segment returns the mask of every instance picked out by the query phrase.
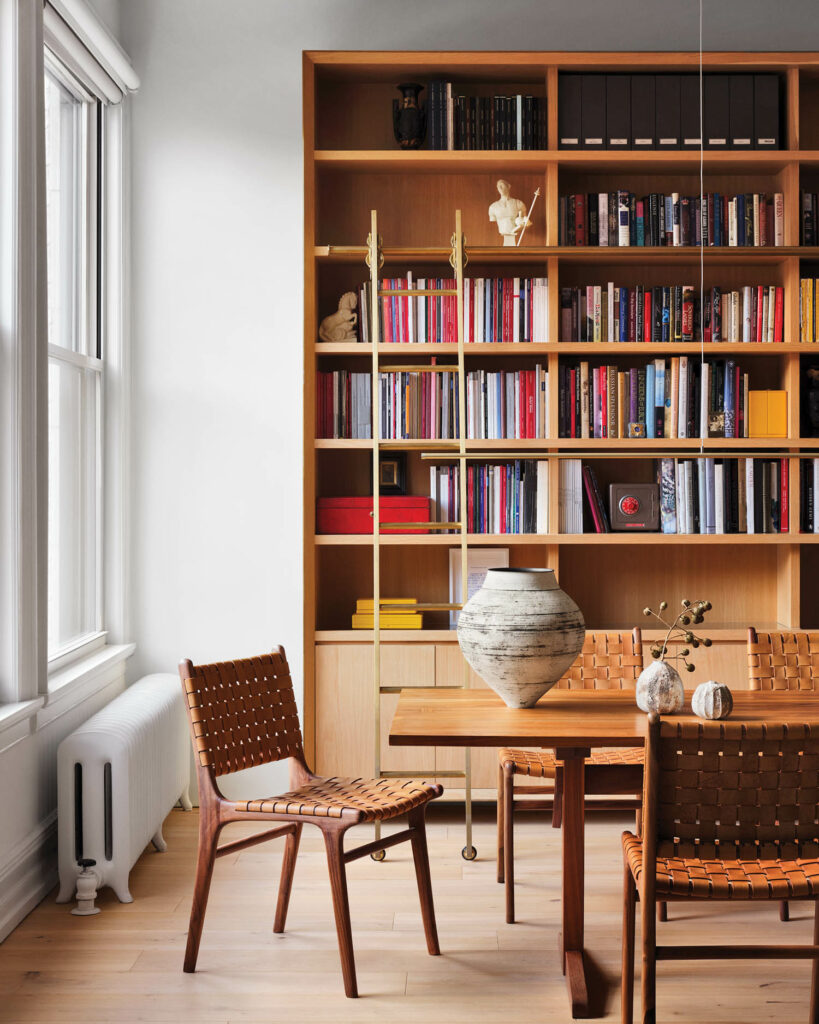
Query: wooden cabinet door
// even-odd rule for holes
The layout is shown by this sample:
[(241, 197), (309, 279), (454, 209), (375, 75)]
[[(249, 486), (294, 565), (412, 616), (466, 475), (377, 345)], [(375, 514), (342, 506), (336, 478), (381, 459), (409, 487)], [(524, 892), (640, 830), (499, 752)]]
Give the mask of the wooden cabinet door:
[[(371, 644), (317, 644), (316, 649), (316, 770), (318, 774), (360, 777), (372, 777), (374, 769), (375, 696), (373, 690), (373, 654)], [(381, 649), (381, 686), (435, 686), (435, 651), (432, 645), (414, 644), (384, 644)], [(435, 767), (434, 747), (390, 747), (388, 741), (389, 729), (397, 701), (397, 694), (381, 694), (381, 769), (400, 771), (431, 770)]]

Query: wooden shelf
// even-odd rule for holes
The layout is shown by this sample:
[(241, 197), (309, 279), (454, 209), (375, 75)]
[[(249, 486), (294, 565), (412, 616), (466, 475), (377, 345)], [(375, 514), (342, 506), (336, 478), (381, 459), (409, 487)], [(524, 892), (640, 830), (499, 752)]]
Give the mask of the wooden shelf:
[[(792, 353), (799, 353), (819, 355), (819, 343), (706, 343), (701, 346), (699, 342), (683, 343), (598, 342), (508, 343), (470, 343), (465, 346), (466, 356), (498, 356), (502, 355), (531, 356), (554, 354), (571, 355), (575, 354), (596, 355), (607, 358), (612, 354), (686, 354), (693, 357), (698, 357), (702, 349), (708, 355), (754, 355), (773, 356)], [(450, 343), (418, 343), (396, 344), (379, 343), (378, 354), (396, 357), (407, 357), (415, 355), (453, 355), (457, 353), (457, 345)], [(318, 356), (354, 355), (372, 358), (372, 345), (359, 343), (334, 343), (316, 342), (315, 351)]]
[[(708, 265), (731, 265), (761, 262), (776, 263), (797, 257), (809, 260), (819, 260), (819, 247), (797, 246), (745, 246), (741, 247), (649, 246), (521, 246), (517, 247), (491, 246), (472, 246), (467, 243), (470, 269), (483, 262), (521, 264), (533, 264), (549, 260), (601, 264), (620, 262), (627, 263), (644, 263), (650, 260), (670, 264), (687, 265), (700, 264), (700, 252)], [(401, 246), (384, 246), (383, 251), (386, 263), (448, 263), (451, 250), (443, 247)], [(322, 244), (313, 246), (313, 256), (318, 262), (363, 264), (367, 249), (362, 245)]]
[[(700, 154), (698, 150), (596, 151), (552, 150), (423, 150), (396, 150), (360, 149), (315, 150), (314, 159), (318, 169), (369, 171), (402, 173), (425, 172), (456, 173), (480, 172), (496, 169), (510, 173), (528, 170), (545, 171), (551, 163), (562, 170), (581, 170), (587, 173), (596, 171), (607, 174), (632, 171), (689, 174), (700, 169)], [(709, 173), (766, 172), (775, 173), (801, 162), (819, 163), (819, 151), (745, 151), (733, 150), (724, 152), (706, 151), (703, 156), (703, 169)]]
[[(736, 450), (737, 456), (760, 452), (784, 450), (784, 456), (797, 450), (819, 454), (819, 438), (709, 438), (705, 439), (695, 438), (642, 438), (638, 439), (616, 438), (550, 438), (544, 439), (529, 438), (525, 439), (470, 439), (464, 442), (468, 452), (491, 453), (494, 459), (526, 452), (555, 454), (576, 452), (583, 457), (593, 458), (596, 453), (645, 451), (648, 458), (658, 451), (696, 451), (700, 449), (722, 453)], [(381, 450), (396, 450), (451, 453), (457, 454), (458, 440), (401, 439), (379, 441)], [(313, 443), (317, 450), (331, 449), (372, 450), (372, 440), (350, 439), (315, 439)]]
[[(507, 546), (541, 544), (545, 546), (570, 545), (614, 546), (644, 546), (673, 544), (680, 545), (756, 545), (807, 544), (819, 542), (819, 535), (796, 533), (758, 534), (722, 534), (718, 535), (643, 533), (614, 533), (602, 534), (587, 533), (583, 534), (468, 534), (468, 545), (473, 546)], [(460, 545), (460, 534), (381, 534), (380, 543), (386, 546), (455, 547)], [(372, 535), (316, 535), (315, 542), (318, 547), (372, 547)]]
[[(382, 643), (403, 643), (457, 644), (457, 630), (422, 629), (420, 630), (381, 630)], [(314, 634), (315, 643), (352, 643), (373, 644), (373, 630), (333, 629), (317, 629)], [(740, 624), (716, 625), (705, 624), (702, 633), (715, 641), (745, 643), (747, 639), (747, 625)], [(641, 628), (644, 642), (649, 643), (665, 636), (665, 631)], [(755, 625), (758, 630), (774, 630), (782, 628), (782, 624), (767, 622), (760, 622)], [(622, 627), (603, 624), (594, 628), (604, 631), (611, 631)]]

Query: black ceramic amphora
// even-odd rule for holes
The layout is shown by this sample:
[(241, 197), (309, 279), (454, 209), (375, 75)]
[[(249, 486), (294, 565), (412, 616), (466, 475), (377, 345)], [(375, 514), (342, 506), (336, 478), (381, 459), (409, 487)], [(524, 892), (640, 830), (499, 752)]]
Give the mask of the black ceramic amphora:
[(419, 94), (425, 87), (417, 83), (401, 83), (397, 87), (402, 94), (402, 100), (393, 100), (393, 121), (395, 138), (402, 149), (418, 149), (424, 141), (426, 130), (426, 108), (419, 105)]

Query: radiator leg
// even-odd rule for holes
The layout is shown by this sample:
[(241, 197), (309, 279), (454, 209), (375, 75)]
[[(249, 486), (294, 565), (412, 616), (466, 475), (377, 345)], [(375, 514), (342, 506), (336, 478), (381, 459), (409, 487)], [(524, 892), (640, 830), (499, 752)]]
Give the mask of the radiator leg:
[(109, 882), (100, 884), (99, 889), (106, 883), (110, 886), (121, 903), (129, 903), (133, 902), (133, 898), (129, 890), (128, 883), (128, 877), (127, 872), (123, 881), (119, 878), (112, 878)]
[(189, 793), (189, 788), (187, 785), (179, 797), (179, 801), (184, 811), (188, 811), (192, 810), (192, 804)]
[(153, 845), (158, 852), (167, 852), (167, 844), (162, 833), (162, 826), (160, 826), (152, 837), (151, 841)]

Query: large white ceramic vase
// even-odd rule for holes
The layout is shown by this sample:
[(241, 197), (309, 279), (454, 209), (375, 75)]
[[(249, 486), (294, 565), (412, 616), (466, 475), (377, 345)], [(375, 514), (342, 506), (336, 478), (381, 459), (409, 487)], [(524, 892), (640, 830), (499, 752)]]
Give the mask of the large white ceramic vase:
[(511, 708), (531, 708), (560, 678), (572, 664), (582, 648), (585, 636), (585, 623), (578, 606), (558, 587), (553, 569), (489, 569), (482, 587), (466, 604), (459, 615), (457, 632), (459, 644), (466, 660), (475, 671)]

